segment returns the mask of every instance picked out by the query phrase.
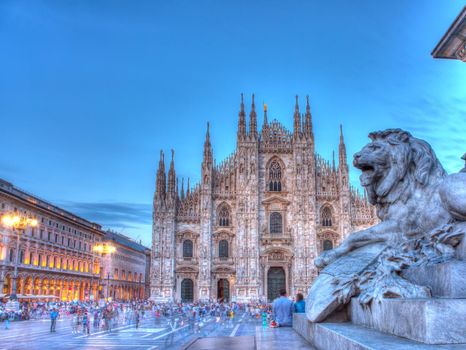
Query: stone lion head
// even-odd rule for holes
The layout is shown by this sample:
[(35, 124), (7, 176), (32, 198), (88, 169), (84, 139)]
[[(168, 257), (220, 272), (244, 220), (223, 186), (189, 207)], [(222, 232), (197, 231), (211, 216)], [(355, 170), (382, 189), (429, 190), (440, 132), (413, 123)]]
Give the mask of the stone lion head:
[(360, 178), (361, 185), (366, 189), (371, 204), (392, 203), (397, 200), (402, 193), (410, 192), (419, 187), (423, 188), (445, 176), (446, 174), (430, 145), (425, 141), (415, 138), (408, 132), (398, 129), (388, 129), (384, 131), (371, 132), (368, 137), (373, 141), (362, 148), (363, 149), (354, 155), (353, 165), (362, 171)]

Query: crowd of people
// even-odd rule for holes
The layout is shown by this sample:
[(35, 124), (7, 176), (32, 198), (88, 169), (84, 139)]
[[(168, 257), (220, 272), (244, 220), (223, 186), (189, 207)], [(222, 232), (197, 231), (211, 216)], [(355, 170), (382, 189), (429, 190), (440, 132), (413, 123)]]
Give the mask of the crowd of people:
[(155, 303), (150, 301), (116, 302), (99, 303), (93, 302), (73, 302), (21, 303), (17, 310), (8, 309), (5, 304), (0, 304), (0, 321), (4, 322), (6, 330), (10, 327), (10, 322), (24, 320), (46, 318), (50, 318), (50, 332), (56, 332), (57, 319), (68, 319), (71, 326), (72, 333), (89, 335), (93, 332), (104, 330), (111, 332), (115, 327), (123, 325), (133, 325), (137, 328), (144, 318), (150, 317), (155, 326), (168, 326), (173, 330), (183, 327), (192, 332), (198, 333), (208, 320), (222, 325), (232, 323), (235, 316), (239, 313), (252, 319), (262, 320), (263, 325), (272, 327), (291, 326), (292, 322), (292, 313), (297, 312), (305, 312), (305, 306), (302, 294), (297, 294), (294, 302), (286, 296), (286, 291), (282, 290), (279, 297), (272, 304), (264, 302), (245, 303), (227, 302), (167, 303)]
[(107, 303), (85, 302), (22, 302), (15, 308), (8, 307), (8, 303), (0, 303), (0, 321), (4, 323), (4, 328), (9, 329), (12, 321), (23, 321), (33, 319), (40, 319), (51, 318), (50, 332), (56, 332), (56, 323), (58, 319), (68, 319), (71, 324), (72, 333), (81, 333), (89, 335), (91, 331), (106, 330), (110, 331), (117, 325), (128, 324), (133, 324), (138, 328), (141, 317), (143, 317), (147, 309), (150, 309), (151, 305), (148, 301), (135, 301), (126, 303), (109, 302)]

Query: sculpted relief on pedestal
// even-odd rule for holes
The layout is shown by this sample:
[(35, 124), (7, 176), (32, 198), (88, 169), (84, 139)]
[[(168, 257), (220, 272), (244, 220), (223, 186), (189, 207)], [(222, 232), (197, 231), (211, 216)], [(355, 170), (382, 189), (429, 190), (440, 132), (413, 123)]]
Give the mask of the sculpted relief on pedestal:
[(353, 297), (358, 296), (361, 303), (366, 304), (381, 298), (429, 298), (432, 290), (427, 286), (417, 285), (404, 278), (403, 273), (409, 268), (435, 264), (455, 259), (455, 247), (461, 242), (466, 228), (466, 173), (462, 172), (450, 175), (446, 173), (429, 144), (400, 129), (389, 129), (384, 131), (368, 134), (372, 141), (359, 152), (354, 155), (354, 166), (362, 171), (360, 178), (361, 184), (366, 190), (370, 203), (376, 206), (379, 224), (351, 234), (335, 249), (323, 252), (315, 261), (316, 266), (323, 269), (309, 291), (306, 309), (307, 318), (314, 322), (321, 322), (349, 301)]

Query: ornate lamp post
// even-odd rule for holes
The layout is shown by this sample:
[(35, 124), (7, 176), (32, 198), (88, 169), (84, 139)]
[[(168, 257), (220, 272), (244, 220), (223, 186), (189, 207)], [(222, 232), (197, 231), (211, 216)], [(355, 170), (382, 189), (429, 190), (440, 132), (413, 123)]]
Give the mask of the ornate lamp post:
[(95, 245), (94, 244), (93, 251), (101, 255), (106, 257), (106, 261), (107, 279), (107, 291), (106, 295), (107, 301), (109, 296), (109, 292), (110, 264), (111, 254), (115, 253), (116, 249), (114, 246), (108, 243), (100, 243)]
[(10, 301), (16, 302), (17, 298), (16, 292), (17, 292), (18, 265), (20, 238), (21, 233), (28, 227), (36, 227), (38, 223), (37, 219), (30, 217), (26, 216), (22, 216), (16, 213), (7, 213), (2, 216), (1, 220), (3, 225), (11, 229), (14, 235), (16, 235), (16, 248), (14, 266), (14, 271), (12, 281), (12, 292), (10, 295)]

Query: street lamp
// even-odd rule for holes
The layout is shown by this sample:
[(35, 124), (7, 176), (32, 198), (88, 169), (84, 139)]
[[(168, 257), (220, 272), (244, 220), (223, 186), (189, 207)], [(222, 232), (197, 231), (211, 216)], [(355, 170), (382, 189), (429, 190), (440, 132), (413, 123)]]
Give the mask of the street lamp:
[(115, 253), (116, 252), (116, 248), (112, 245), (108, 243), (102, 243), (98, 244), (93, 245), (93, 251), (103, 256), (105, 255), (108, 258), (106, 259), (107, 265), (107, 295), (106, 297), (108, 301), (109, 290), (110, 268), (110, 260), (111, 254)]
[(37, 219), (31, 217), (25, 216), (21, 216), (15, 213), (7, 213), (2, 216), (1, 221), (4, 226), (11, 228), (12, 232), (16, 235), (16, 247), (14, 267), (14, 271), (12, 285), (12, 292), (10, 296), (10, 301), (16, 301), (17, 299), (16, 291), (17, 291), (18, 265), (19, 250), (20, 240), (20, 234), (28, 227), (37, 227), (38, 223)]

